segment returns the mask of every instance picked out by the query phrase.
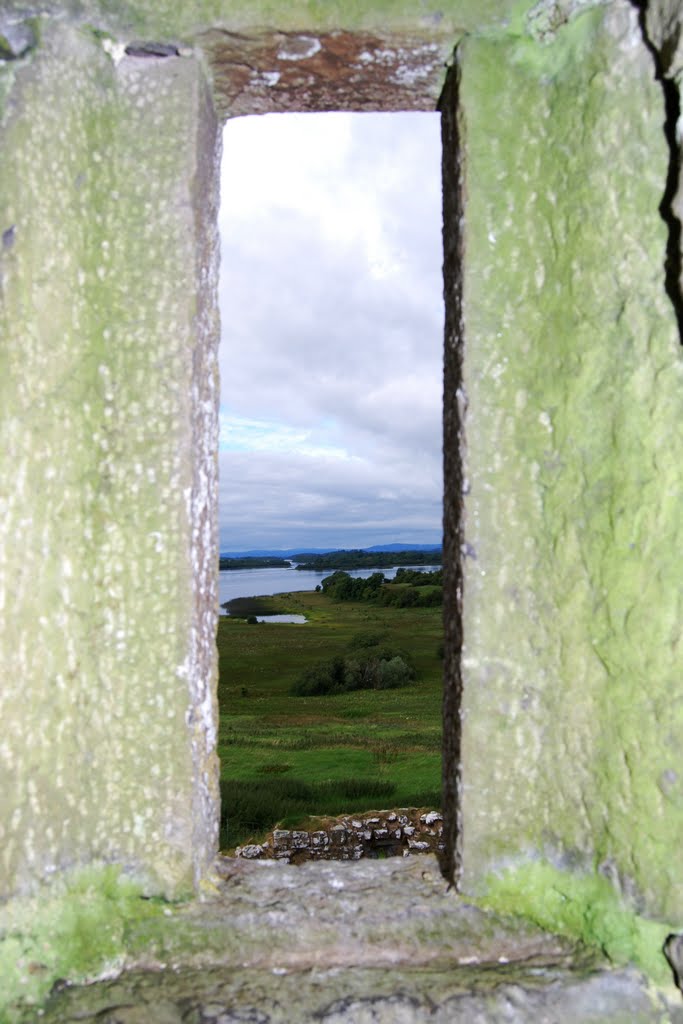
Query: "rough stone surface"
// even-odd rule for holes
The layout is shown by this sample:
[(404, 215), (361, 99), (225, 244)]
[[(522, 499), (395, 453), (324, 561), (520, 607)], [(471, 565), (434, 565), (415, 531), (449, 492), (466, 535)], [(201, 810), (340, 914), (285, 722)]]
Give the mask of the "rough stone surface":
[(433, 111), (442, 85), (445, 64), (452, 48), (452, 39), (445, 47), (442, 41), (427, 38), (338, 31), (312, 34), (272, 32), (251, 36), (236, 33), (212, 31), (198, 40), (209, 59), (220, 111), (227, 117), (264, 112), (346, 110), (364, 111), (421, 110)]
[(102, 1020), (110, 1024), (201, 1024), (247, 1021), (268, 1023), (297, 1021), (400, 1022), (428, 1021), (497, 1022), (649, 1022), (680, 1019), (662, 997), (649, 993), (642, 977), (632, 970), (611, 971), (599, 960), (564, 941), (516, 920), (478, 910), (447, 890), (433, 857), (377, 863), (309, 864), (298, 867), (225, 860), (220, 867), (225, 878), (212, 900), (174, 910), (156, 941), (148, 942), (141, 962), (129, 957), (130, 969), (119, 978), (78, 989), (61, 988), (48, 1002), (42, 1020), (49, 1024)]
[(92, 31), (57, 22), (43, 25), (40, 52), (27, 60), (10, 62), (0, 74), (11, 89), (0, 107), (3, 143), (0, 153), (0, 639), (0, 720), (0, 893), (23, 890), (67, 867), (99, 860), (120, 862), (157, 892), (191, 887), (213, 858), (217, 839), (217, 795), (215, 757), (216, 472), (215, 265), (215, 126), (201, 66), (193, 59), (159, 60), (112, 56)]
[(18, 59), (27, 55), (35, 46), (37, 41), (34, 27), (31, 21), (13, 22), (0, 17), (0, 60), (5, 61)]
[[(459, 644), (461, 596), (465, 615), (464, 707), (450, 706), (445, 744), (454, 755), (462, 719), (462, 767), (449, 761), (445, 780), (454, 794), (462, 777), (461, 808), (451, 805), (446, 832), (460, 835), (464, 886), (482, 890), (507, 868), (554, 880), (553, 907), (581, 874), (610, 879), (626, 906), (683, 923), (680, 635), (681, 356), (676, 321), (663, 285), (667, 230), (656, 211), (679, 156), (669, 100), (666, 148), (664, 100), (633, 4), (576, 0), (355, 0), (342, 4), (302, 0), (4, 0), (0, 20), (0, 618), (0, 894), (23, 893), (75, 866), (112, 860), (154, 892), (174, 893), (205, 875), (216, 841), (215, 686), (215, 189), (216, 125), (206, 84), (212, 75), (220, 110), (334, 104), (422, 106), (439, 84), (436, 60), (460, 41), (450, 149), (444, 156), (447, 182), (458, 176), (445, 244), (451, 265), (464, 253), (462, 274), (450, 291), (466, 360), (446, 377), (447, 523), (465, 491), (464, 596), (457, 582), (445, 615), (449, 644)], [(351, 899), (340, 875), (270, 875), (258, 864), (263, 900), (235, 874), (217, 903), (183, 909), (155, 933), (122, 925), (102, 872), (85, 889), (2, 909), (0, 992), (23, 991), (58, 965), (72, 977), (81, 963), (115, 963), (135, 949), (141, 962), (256, 971), (240, 1009), (224, 1011), (225, 1000), (188, 1004), (167, 971), (168, 1015), (273, 1017), (273, 986), (317, 985), (306, 1010), (331, 1019), (410, 1019), (455, 1000), (453, 962), (427, 995), (422, 980), (454, 951), (455, 902), (416, 893), (405, 875), (379, 874)], [(558, 1010), (550, 956), (530, 1014), (496, 981), (495, 994), (465, 986), (469, 1019), (582, 1018), (590, 1009)], [(651, 0), (644, 19), (660, 72), (674, 81), (681, 68), (680, 3)], [(632, 975), (605, 975), (631, 1003), (628, 1020), (639, 1019), (642, 989)], [(577, 930), (596, 912), (585, 898), (569, 901)], [(356, 916), (343, 954), (336, 922), (348, 907)], [(525, 881), (512, 882), (508, 902), (530, 905)], [(299, 885), (312, 885), (316, 909), (292, 901)], [(465, 411), (466, 478), (458, 463)], [(338, 972), (374, 971), (347, 984)], [(594, 977), (578, 979), (592, 1000)], [(616, 1003), (596, 1013), (618, 1020)], [(83, 936), (103, 939), (93, 954)], [(557, 874), (541, 874), (545, 857)]]
[(671, 78), (678, 77), (683, 69), (683, 13), (679, 0), (652, 0), (646, 5), (645, 20), (648, 34), (657, 51), (662, 73)]
[(120, 980), (58, 997), (41, 1020), (48, 1024), (102, 1024), (271, 1024), (286, 1024), (323, 1021), (332, 1024), (524, 1024), (554, 1024), (559, 1020), (578, 1024), (679, 1024), (683, 1017), (677, 1008), (668, 1008), (650, 996), (641, 976), (630, 970), (594, 972), (563, 967), (541, 961), (525, 965), (492, 965), (478, 968), (455, 968), (334, 969), (316, 968), (304, 971), (202, 970), (129, 975)]
[(311, 830), (275, 830), (267, 835), (262, 843), (249, 844), (236, 848), (234, 856), (244, 859), (274, 859), (297, 864), (312, 860), (359, 860), (363, 858), (379, 859), (384, 857), (407, 856), (418, 853), (439, 853), (442, 849), (443, 817), (440, 812), (400, 809), (396, 811), (379, 811), (363, 816), (342, 816), (332, 820), (322, 819), (316, 828)]
[(420, 0), (419, 6), (412, 0), (347, 0), (343, 3), (323, 3), (318, 0), (222, 0), (193, 0), (180, 4), (172, 0), (105, 0), (3, 0), (2, 18), (13, 22), (38, 13), (61, 16), (67, 10), (72, 18), (109, 27), (114, 31), (161, 41), (161, 37), (193, 40), (204, 31), (215, 28), (241, 32), (273, 27), (286, 31), (364, 31), (394, 34), (419, 33), (426, 37), (456, 40), (464, 33), (483, 32), (509, 32), (514, 35), (527, 29), (527, 14), (533, 23), (544, 19), (546, 11), (552, 20), (561, 23), (582, 7), (593, 5), (595, 0), (449, 0)]
[(683, 781), (677, 755), (683, 744), (680, 690), (681, 568), (680, 468), (683, 463), (683, 368), (675, 318), (663, 286), (666, 227), (657, 213), (667, 174), (663, 98), (631, 4), (620, 3), (579, 16), (542, 49), (470, 39), (459, 52), (466, 176), (464, 304), (467, 422), (462, 818), (463, 883), (468, 890), (484, 884), (487, 874), (544, 856), (564, 870), (596, 869), (610, 877), (631, 905), (666, 919), (683, 920), (683, 876), (681, 872)]

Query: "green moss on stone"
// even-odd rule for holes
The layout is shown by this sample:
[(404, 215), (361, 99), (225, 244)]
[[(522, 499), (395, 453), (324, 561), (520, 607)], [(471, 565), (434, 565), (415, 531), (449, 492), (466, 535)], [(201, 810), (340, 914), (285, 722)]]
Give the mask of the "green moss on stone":
[(164, 919), (163, 902), (143, 898), (140, 888), (122, 876), (119, 869), (111, 867), (93, 868), (64, 877), (31, 899), (16, 899), (0, 907), (0, 1022), (6, 1024), (26, 1018), (27, 1006), (41, 1004), (56, 979), (84, 981), (121, 967), (132, 930), (139, 935)]
[(585, 13), (563, 28), (552, 43), (469, 39), (461, 45), (461, 98), (466, 179), (464, 312), (466, 328), (464, 386), (468, 397), (466, 535), (476, 558), (466, 561), (463, 747), (463, 825), (464, 885), (473, 887), (489, 870), (537, 856), (555, 861), (571, 852), (579, 869), (605, 864), (653, 915), (683, 921), (683, 887), (676, 867), (683, 838), (680, 812), (683, 784), (674, 756), (683, 742), (679, 655), (682, 518), (675, 507), (680, 492), (682, 361), (675, 319), (663, 285), (666, 230), (658, 212), (667, 172), (662, 98), (634, 11), (616, 8)]
[[(274, 27), (282, 30), (323, 32), (336, 29), (374, 31), (386, 34), (408, 32), (412, 34), (441, 35), (456, 40), (464, 33), (518, 34), (537, 31), (536, 26), (551, 30), (592, 0), (554, 0), (539, 5), (538, 0), (423, 0), (417, 5), (414, 0), (302, 0), (195, 0), (184, 3), (167, 0), (44, 0), (40, 9), (51, 15), (62, 15), (67, 11), (74, 17), (101, 24), (129, 38), (134, 35), (150, 38), (191, 40), (209, 28), (225, 28), (233, 31)], [(6, 0), (7, 13), (25, 11), (23, 0)]]
[(559, 870), (546, 862), (538, 861), (486, 878), (486, 894), (479, 901), (483, 907), (499, 912), (521, 916), (547, 931), (573, 939), (600, 950), (616, 965), (634, 964), (644, 971), (657, 985), (665, 987), (672, 983), (671, 971), (662, 951), (664, 941), (672, 929), (670, 925), (643, 917), (626, 908), (608, 879), (598, 874), (575, 874)]
[[(1, 591), (11, 596), (0, 617), (1, 717), (7, 728), (0, 767), (0, 891), (20, 893), (63, 867), (106, 859), (127, 865), (152, 892), (175, 896), (192, 888), (198, 866), (213, 859), (217, 815), (208, 789), (214, 776), (212, 705), (203, 695), (212, 685), (215, 656), (214, 629), (193, 603), (193, 581), (202, 575), (191, 543), (202, 500), (210, 502), (214, 454), (202, 463), (195, 437), (211, 436), (213, 377), (194, 368), (212, 360), (214, 335), (197, 320), (201, 301), (212, 302), (212, 254), (203, 248), (201, 209), (210, 208), (211, 182), (200, 196), (201, 167), (213, 164), (213, 118), (206, 103), (204, 77), (195, 59), (115, 62), (84, 26), (54, 21), (46, 25), (40, 49), (27, 61), (15, 61), (0, 153), (0, 234), (10, 233), (10, 244), (0, 245), (0, 476), (11, 483), (0, 498)], [(208, 608), (216, 558), (206, 542)], [(195, 469), (206, 465), (207, 477), (195, 488)], [(197, 153), (200, 133), (207, 145)]]

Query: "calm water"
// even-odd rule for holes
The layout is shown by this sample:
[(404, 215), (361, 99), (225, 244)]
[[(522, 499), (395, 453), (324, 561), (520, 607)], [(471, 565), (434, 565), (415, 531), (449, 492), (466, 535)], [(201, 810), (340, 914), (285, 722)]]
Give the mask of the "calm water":
[(308, 621), (305, 616), (296, 614), (283, 614), (279, 615), (274, 615), (258, 616), (256, 621), (267, 623), (273, 623), (303, 624)]
[[(269, 595), (299, 591), (314, 591), (325, 577), (331, 575), (332, 570), (315, 571), (278, 568), (261, 568), (259, 569), (225, 570), (219, 572), (219, 604), (240, 597)], [(368, 578), (373, 572), (382, 571), (387, 579), (393, 578), (397, 567), (378, 569), (367, 568), (348, 571), (351, 577)], [(440, 566), (409, 566), (405, 568), (417, 568), (432, 572)], [(226, 614), (221, 607), (221, 614)]]

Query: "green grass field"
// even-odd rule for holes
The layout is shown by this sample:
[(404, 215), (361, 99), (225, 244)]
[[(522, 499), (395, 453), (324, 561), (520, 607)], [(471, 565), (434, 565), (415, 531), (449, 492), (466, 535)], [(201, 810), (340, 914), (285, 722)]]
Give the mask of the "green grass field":
[[(259, 599), (260, 612), (306, 614), (307, 624), (247, 624), (245, 620), (221, 617), (218, 628), (221, 785), (223, 808), (221, 846), (228, 849), (266, 831), (279, 822), (290, 827), (302, 824), (309, 815), (329, 815), (398, 806), (439, 806), (440, 794), (441, 689), (442, 667), (439, 654), (442, 637), (441, 608), (385, 608), (362, 603), (334, 602), (321, 593), (299, 593)], [(393, 690), (367, 690), (315, 697), (292, 696), (289, 691), (302, 672), (318, 662), (345, 653), (359, 634), (381, 636), (381, 643), (407, 652), (418, 675), (409, 686)]]

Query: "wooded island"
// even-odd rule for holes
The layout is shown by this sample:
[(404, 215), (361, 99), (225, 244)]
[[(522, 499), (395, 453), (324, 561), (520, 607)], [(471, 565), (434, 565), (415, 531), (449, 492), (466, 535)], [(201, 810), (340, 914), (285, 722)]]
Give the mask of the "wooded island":
[(442, 561), (442, 548), (436, 548), (432, 550), (413, 550), (391, 551), (339, 550), (324, 554), (301, 553), (292, 556), (292, 561), (297, 563), (296, 568), (300, 570), (383, 568), (398, 566), (429, 565), (440, 565)]

